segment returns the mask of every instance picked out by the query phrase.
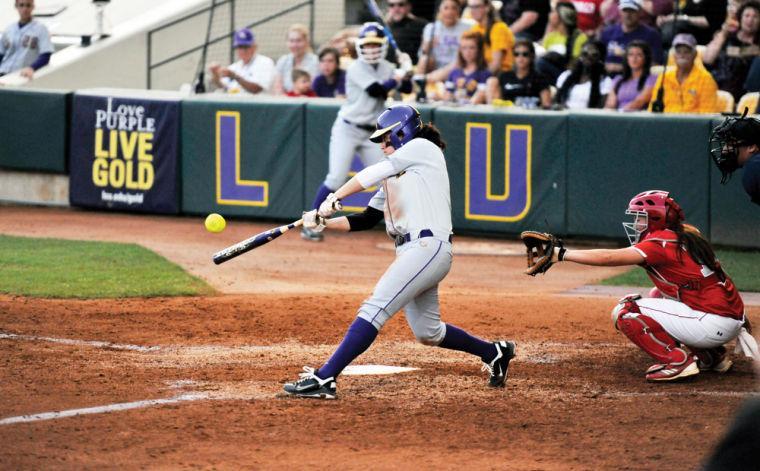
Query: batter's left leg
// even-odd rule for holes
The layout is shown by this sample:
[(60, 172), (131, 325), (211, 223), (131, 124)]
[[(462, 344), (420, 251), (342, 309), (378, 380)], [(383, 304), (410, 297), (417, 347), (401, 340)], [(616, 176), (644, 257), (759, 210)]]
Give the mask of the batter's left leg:
[(457, 327), (450, 324), (444, 324), (440, 319), (440, 313), (438, 293), (437, 285), (419, 294), (405, 306), (406, 318), (418, 341), (426, 345), (432, 345), (454, 350), (466, 352), (479, 357), (484, 363), (485, 367), (490, 373), (489, 385), (495, 387), (502, 387), (506, 380), (509, 362), (514, 356), (514, 344), (510, 342), (489, 342), (476, 337)]

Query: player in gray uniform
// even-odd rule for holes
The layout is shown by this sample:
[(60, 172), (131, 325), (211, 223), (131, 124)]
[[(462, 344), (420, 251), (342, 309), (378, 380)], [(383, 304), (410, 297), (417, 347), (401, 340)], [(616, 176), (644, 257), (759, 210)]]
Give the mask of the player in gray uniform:
[[(405, 76), (394, 77), (395, 69), (393, 64), (384, 59), (387, 52), (388, 40), (380, 23), (370, 22), (362, 25), (357, 42), (358, 60), (354, 61), (346, 72), (346, 102), (342, 105), (332, 128), (329, 149), (329, 171), (323, 183), (317, 191), (313, 205), (314, 209), (318, 208), (327, 195), (337, 189), (346, 181), (354, 155), (359, 155), (365, 167), (381, 161), (383, 155), (379, 148), (367, 140), (374, 129), (375, 118), (383, 111), (388, 93), (398, 88), (402, 93), (409, 93), (412, 89), (411, 81)], [(307, 240), (322, 241), (322, 234), (303, 227), (301, 236)]]
[[(336, 398), (336, 378), (343, 369), (370, 346), (385, 323), (401, 309), (405, 309), (406, 319), (418, 341), (424, 344), (462, 351), (478, 356), (490, 373), (489, 386), (501, 387), (505, 384), (509, 362), (514, 357), (515, 343), (505, 341), (489, 342), (479, 339), (452, 325), (443, 323), (439, 316), (438, 285), (448, 273), (452, 263), (450, 187), (443, 151), (445, 145), (437, 129), (430, 124), (422, 125), (418, 111), (410, 105), (398, 105), (387, 109), (377, 120), (377, 130), (371, 137), (372, 142), (378, 142), (387, 158), (359, 172), (334, 193), (329, 194), (318, 209), (304, 213), (304, 224), (319, 233), (326, 228), (342, 231), (354, 231), (370, 229), (384, 217), (388, 234), (396, 240), (396, 258), (377, 284), (371, 297), (364, 301), (340, 345), (327, 362), (317, 370), (305, 366), (300, 379), (284, 386), (286, 392), (296, 396), (329, 399)], [(377, 184), (382, 184), (364, 212), (336, 218), (326, 219), (342, 208), (339, 200)]]
[(47, 28), (41, 23), (33, 19), (34, 0), (16, 0), (15, 5), (19, 13), (19, 20), (8, 26), (0, 38), (0, 77), (18, 70), (22, 76), (32, 79), (34, 71), (48, 64), (50, 57), (54, 50)]

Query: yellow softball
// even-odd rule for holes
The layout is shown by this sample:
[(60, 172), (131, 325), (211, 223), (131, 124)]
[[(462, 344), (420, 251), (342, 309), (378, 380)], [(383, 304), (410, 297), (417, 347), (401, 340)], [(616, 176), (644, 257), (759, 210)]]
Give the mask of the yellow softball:
[(226, 222), (224, 218), (220, 215), (216, 213), (212, 213), (207, 216), (205, 220), (205, 227), (209, 232), (216, 233), (222, 232), (226, 226)]

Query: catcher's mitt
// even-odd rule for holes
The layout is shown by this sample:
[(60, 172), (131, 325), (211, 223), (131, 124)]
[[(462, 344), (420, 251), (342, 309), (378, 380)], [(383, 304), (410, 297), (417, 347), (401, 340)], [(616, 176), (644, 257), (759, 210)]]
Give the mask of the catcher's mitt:
[(527, 251), (527, 259), (528, 267), (524, 273), (532, 276), (545, 273), (555, 262), (562, 261), (566, 251), (561, 240), (552, 234), (533, 231), (523, 231), (520, 236), (526, 247)]

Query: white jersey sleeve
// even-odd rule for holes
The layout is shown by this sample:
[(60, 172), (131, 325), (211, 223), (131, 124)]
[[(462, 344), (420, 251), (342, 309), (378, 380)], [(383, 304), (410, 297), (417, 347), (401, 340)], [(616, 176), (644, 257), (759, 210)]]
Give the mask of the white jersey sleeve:
[(375, 164), (367, 167), (366, 167), (355, 175), (356, 178), (363, 188), (368, 188), (375, 185), (381, 181), (397, 173), (391, 161), (386, 159), (385, 159)]

